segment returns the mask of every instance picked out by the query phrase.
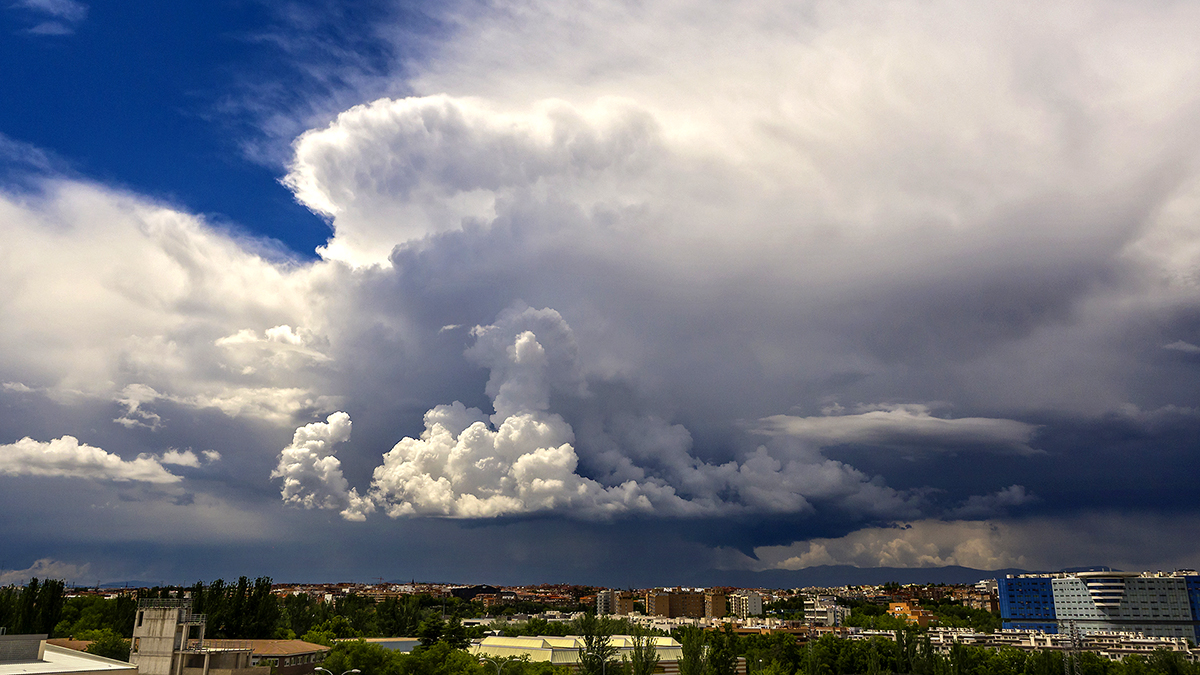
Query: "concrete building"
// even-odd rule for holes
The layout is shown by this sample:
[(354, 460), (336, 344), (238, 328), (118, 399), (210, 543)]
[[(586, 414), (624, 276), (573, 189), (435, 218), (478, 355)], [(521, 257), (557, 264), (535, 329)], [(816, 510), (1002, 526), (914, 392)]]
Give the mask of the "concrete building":
[(635, 598), (631, 592), (625, 591), (608, 590), (597, 593), (596, 600), (596, 615), (627, 615), (633, 613)]
[(729, 596), (730, 611), (733, 615), (743, 619), (752, 616), (760, 616), (762, 613), (762, 597), (759, 593), (751, 591), (740, 591)]
[(254, 639), (250, 640), (205, 639), (205, 616), (192, 614), (190, 600), (145, 599), (140, 601), (136, 617), (130, 658), (142, 675), (261, 675), (265, 672), (275, 675), (307, 675), (312, 673), (328, 651), (328, 647), (299, 640)]
[(131, 664), (59, 646), (47, 644), (45, 635), (0, 635), (0, 675), (138, 675), (138, 669)]
[(830, 596), (815, 596), (804, 599), (804, 619), (816, 626), (842, 626), (850, 613), (850, 608), (836, 604), (836, 597)]
[(323, 661), (330, 648), (322, 645), (307, 642), (297, 639), (288, 640), (280, 639), (253, 639), (249, 640), (204, 640), (204, 648), (222, 650), (250, 648), (251, 653), (250, 666), (270, 666), (270, 675), (307, 675), (314, 672), (316, 665)]
[(647, 592), (645, 602), (647, 615), (674, 618), (680, 617), (701, 618), (705, 616), (705, 597), (703, 592), (698, 590), (675, 589), (671, 590), (661, 589)]
[(1081, 633), (1112, 632), (1130, 632), (1159, 637), (1177, 637), (1200, 641), (1200, 575), (1190, 569), (1171, 572), (1123, 572), (1105, 569), (1080, 572), (1010, 575), (998, 581), (999, 603), (1004, 629), (1037, 630), (1056, 634), (1068, 622), (1073, 622)]
[(728, 614), (727, 607), (727, 598), (725, 594), (721, 592), (712, 591), (704, 593), (704, 616), (707, 618), (723, 618)]

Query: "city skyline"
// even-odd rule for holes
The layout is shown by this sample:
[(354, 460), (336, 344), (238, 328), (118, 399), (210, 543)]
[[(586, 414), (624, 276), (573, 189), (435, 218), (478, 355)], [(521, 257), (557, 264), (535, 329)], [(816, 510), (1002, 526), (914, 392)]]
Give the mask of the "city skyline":
[(461, 578), (501, 584), (556, 579), (591, 583), (766, 578), (877, 570), (1175, 569), (1200, 567), (1200, 493), (1190, 467), (1200, 460), (1200, 94), (1200, 6), (1069, 1), (996, 7), (982, 2), (753, 2), (732, 7), (696, 0), (557, 2), (227, 2), (113, 7), (73, 0), (19, 0), (0, 13), (0, 229), (0, 566), (6, 579), (35, 576), (78, 582), (233, 578), (251, 571), (277, 578)]

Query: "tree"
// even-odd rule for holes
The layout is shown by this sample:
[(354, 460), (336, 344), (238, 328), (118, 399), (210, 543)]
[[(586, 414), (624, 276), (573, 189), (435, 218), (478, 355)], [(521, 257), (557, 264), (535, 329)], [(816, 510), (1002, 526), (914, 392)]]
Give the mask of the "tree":
[(131, 642), (107, 627), (99, 630), (86, 631), (76, 635), (77, 639), (93, 641), (85, 650), (89, 653), (108, 658), (128, 662), (130, 655)]
[(445, 623), (440, 615), (433, 615), (421, 622), (418, 631), (418, 636), (422, 647), (429, 647), (441, 640), (445, 627)]
[(706, 675), (735, 675), (735, 671), (737, 655), (737, 635), (733, 633), (732, 624), (726, 623), (723, 630), (710, 632), (709, 639), (709, 649), (705, 671)]
[(703, 629), (693, 626), (685, 626), (679, 630), (676, 636), (682, 647), (682, 653), (679, 663), (679, 669), (680, 675), (704, 675), (706, 668), (706, 633)]
[(629, 658), (622, 657), (623, 662), (627, 660), (627, 669), (628, 675), (652, 675), (659, 662), (656, 640), (643, 625), (638, 624), (631, 633), (632, 643)]
[(583, 648), (580, 654), (580, 675), (606, 675), (606, 664), (615, 657), (617, 650), (611, 643), (610, 636), (611, 632), (609, 622), (599, 618), (591, 613), (587, 613), (578, 620), (578, 626), (583, 642)]

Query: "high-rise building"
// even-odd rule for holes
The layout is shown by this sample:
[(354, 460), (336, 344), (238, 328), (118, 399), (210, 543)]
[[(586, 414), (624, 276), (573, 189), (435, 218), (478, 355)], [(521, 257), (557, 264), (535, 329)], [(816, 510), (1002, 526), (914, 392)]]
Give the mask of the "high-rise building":
[(699, 590), (673, 589), (674, 590), (660, 589), (647, 592), (645, 602), (647, 615), (674, 618), (684, 617), (693, 618), (700, 618), (705, 616), (705, 594)]
[(712, 591), (704, 593), (704, 616), (708, 618), (721, 618), (727, 616), (727, 600), (726, 596), (723, 592)]
[(751, 591), (741, 591), (731, 595), (729, 599), (731, 613), (736, 616), (744, 619), (751, 616), (760, 616), (762, 613), (762, 598), (759, 593)]
[(810, 621), (817, 626), (842, 626), (849, 615), (850, 611), (848, 607), (838, 605), (834, 596), (817, 596), (805, 598), (804, 603), (804, 617), (806, 621)]
[(609, 614), (622, 615), (632, 614), (634, 610), (634, 603), (635, 599), (632, 593), (624, 591), (607, 590), (609, 591), (600, 591), (597, 595), (597, 600), (596, 611), (597, 615), (605, 615)]
[(1068, 622), (1073, 622), (1081, 633), (1108, 631), (1140, 632), (1148, 636), (1177, 637), (1200, 640), (1200, 575), (1190, 569), (1171, 572), (1124, 572), (1102, 569), (1094, 571), (1012, 575), (998, 580), (999, 602), (1004, 628), (1034, 630), (1055, 633)]

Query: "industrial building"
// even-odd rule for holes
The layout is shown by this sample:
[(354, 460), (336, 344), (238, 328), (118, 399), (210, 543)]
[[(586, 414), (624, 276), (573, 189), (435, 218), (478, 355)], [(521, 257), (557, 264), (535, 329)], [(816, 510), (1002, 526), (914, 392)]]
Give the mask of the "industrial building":
[(1147, 636), (1184, 638), (1200, 641), (1200, 577), (1193, 569), (1171, 572), (1123, 572), (1105, 568), (1091, 571), (1010, 575), (998, 581), (1000, 611), (1004, 629), (1037, 630), (1049, 633), (1064, 632), (1069, 622), (1082, 634), (1118, 631), (1140, 633)]

